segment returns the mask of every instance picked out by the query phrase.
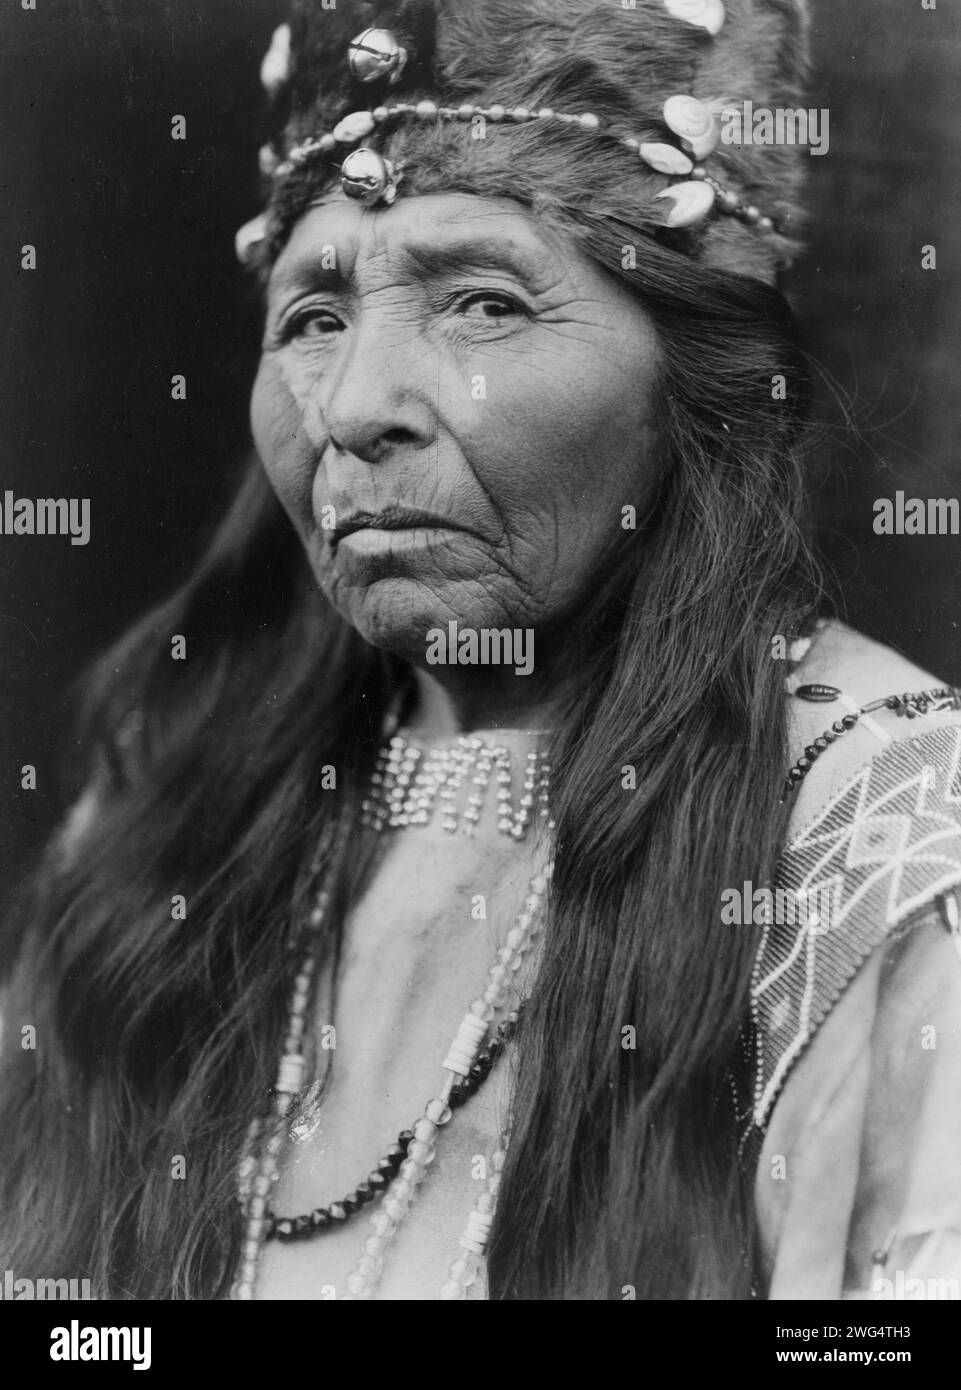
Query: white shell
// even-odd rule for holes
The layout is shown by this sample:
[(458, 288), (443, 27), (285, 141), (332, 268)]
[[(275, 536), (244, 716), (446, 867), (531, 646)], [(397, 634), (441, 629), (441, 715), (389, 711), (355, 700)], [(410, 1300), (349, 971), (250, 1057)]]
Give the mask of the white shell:
[(710, 35), (716, 35), (724, 25), (725, 11), (723, 0), (664, 0), (665, 8), (674, 17), (706, 30)]
[(357, 111), (347, 115), (336, 125), (332, 133), (335, 140), (341, 143), (353, 143), (364, 138), (372, 132), (375, 127), (375, 122), (372, 115), (369, 111)]
[(287, 78), (289, 68), (291, 31), (289, 24), (282, 24), (274, 30), (270, 46), (261, 64), (260, 79), (263, 86), (269, 95), (273, 95)]
[(695, 159), (704, 159), (716, 146), (719, 139), (718, 124), (712, 111), (703, 103), (690, 95), (675, 95), (666, 100), (663, 110), (664, 120), (670, 129), (683, 140)]
[(656, 195), (656, 200), (670, 200), (673, 204), (665, 218), (665, 226), (676, 228), (693, 225), (703, 220), (712, 210), (715, 200), (715, 190), (704, 181), (688, 181), (673, 185)]
[(238, 260), (243, 266), (248, 263), (253, 248), (265, 239), (266, 235), (267, 222), (266, 215), (261, 213), (241, 227), (235, 235), (235, 252)]
[(662, 174), (677, 176), (689, 175), (694, 167), (692, 160), (680, 150), (674, 146), (661, 143), (644, 143), (640, 145), (639, 155), (649, 167)]

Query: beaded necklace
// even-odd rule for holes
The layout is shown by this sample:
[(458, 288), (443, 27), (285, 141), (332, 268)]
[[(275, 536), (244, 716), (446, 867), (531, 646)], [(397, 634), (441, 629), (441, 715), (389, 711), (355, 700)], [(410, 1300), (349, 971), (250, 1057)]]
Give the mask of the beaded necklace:
[[(343, 1300), (371, 1299), (384, 1269), (385, 1257), (434, 1159), (438, 1131), (452, 1119), (452, 1113), (486, 1078), (517, 1025), (518, 1009), (508, 1009), (508, 993), (541, 929), (543, 900), (554, 868), (551, 860), (530, 881), (524, 905), (488, 973), (487, 987), (469, 1006), (442, 1062), (444, 1081), (411, 1129), (402, 1131), (395, 1144), (355, 1190), (339, 1201), (297, 1217), (276, 1217), (267, 1204), (278, 1177), (291, 1114), (301, 1092), (306, 1064), (304, 1045), (307, 1010), (316, 970), (316, 940), (327, 918), (331, 891), (321, 884), (308, 920), (311, 941), (293, 985), (283, 1053), (278, 1068), (271, 1114), (265, 1126), (259, 1118), (251, 1122), (238, 1175), (238, 1193), (245, 1219), (240, 1270), (230, 1296), (240, 1301), (253, 1299), (260, 1255), (266, 1239), (297, 1240), (343, 1224), (360, 1209), (384, 1195), (373, 1216), (363, 1255), (348, 1278)], [(413, 774), (421, 757), (411, 757), (412, 746), (404, 736), (396, 734), (381, 752), (361, 819), (373, 829), (429, 821), (435, 799), (442, 800), (445, 830), (458, 828), (450, 797), (473, 770), (473, 786), (463, 818), (466, 833), (474, 831), (491, 768), (497, 767), (500, 830), (518, 840), (526, 835), (536, 797), (549, 834), (554, 827), (547, 804), (549, 768), (541, 753), (529, 754), (522, 800), (512, 815), (508, 807), (510, 774), (508, 750), (488, 747), (480, 739), (462, 739), (452, 759), (435, 758), (429, 775), (436, 795), (430, 796), (428, 755), (419, 783)], [(439, 1296), (445, 1300), (465, 1298), (481, 1267), (510, 1134), (507, 1129), (491, 1159), (490, 1177), (469, 1215), (460, 1241), (461, 1253), (453, 1261)]]
[(793, 686), (789, 681), (788, 690), (797, 698), (810, 703), (825, 703), (844, 702), (849, 712), (836, 721), (804, 749), (804, 753), (789, 769), (781, 799), (782, 804), (809, 772), (814, 762), (839, 738), (851, 731), (858, 723), (871, 724), (870, 715), (882, 709), (891, 710), (899, 716), (911, 719), (928, 714), (961, 708), (961, 689), (947, 686), (925, 691), (890, 695), (857, 707), (838, 687), (815, 683)]

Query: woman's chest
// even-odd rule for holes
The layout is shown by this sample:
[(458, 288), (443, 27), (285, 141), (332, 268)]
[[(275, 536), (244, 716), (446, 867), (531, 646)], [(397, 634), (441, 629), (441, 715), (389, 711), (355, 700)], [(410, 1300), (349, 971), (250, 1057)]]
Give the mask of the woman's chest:
[[(447, 1074), (442, 1066), (462, 1018), (490, 982), (490, 972), (524, 904), (535, 862), (523, 846), (450, 841), (414, 836), (398, 838), (348, 919), (334, 1006), (320, 1009), (314, 1024), (321, 1062), (329, 1067), (321, 1101), (292, 1120), (293, 1133), (270, 1202), (276, 1216), (297, 1216), (338, 1202), (375, 1172), (402, 1130), (412, 1130), (430, 1100), (440, 1096)], [(433, 1159), (408, 1208), (383, 1244), (384, 1213), (392, 1188), (341, 1224), (336, 1222), (307, 1239), (285, 1243), (272, 1239), (263, 1248), (257, 1285), (259, 1298), (342, 1298), (350, 1275), (372, 1249), (384, 1260), (375, 1296), (399, 1299), (436, 1299), (453, 1262), (465, 1254), (459, 1243), (478, 1196), (485, 1191), (493, 1157), (508, 1121), (510, 1048), (474, 1094), (438, 1129)], [(503, 1012), (518, 1005), (522, 985), (510, 978)], [(482, 1296), (482, 1280), (468, 1296)]]

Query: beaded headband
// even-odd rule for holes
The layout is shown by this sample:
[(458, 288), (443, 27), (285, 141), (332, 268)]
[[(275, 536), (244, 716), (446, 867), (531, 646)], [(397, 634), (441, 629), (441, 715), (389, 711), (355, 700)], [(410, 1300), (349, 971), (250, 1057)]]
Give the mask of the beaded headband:
[[(675, 143), (665, 140), (638, 140), (590, 111), (564, 112), (549, 106), (482, 104), (443, 105), (431, 100), (385, 102), (346, 114), (330, 131), (303, 139), (276, 152), (270, 145), (262, 147), (259, 166), (277, 191), (294, 172), (324, 160), (340, 170), (340, 184), (345, 195), (368, 207), (389, 206), (396, 200), (404, 169), (363, 143), (376, 129), (403, 121), (485, 123), (522, 125), (534, 122), (594, 134), (628, 149), (650, 170), (670, 180), (654, 200), (663, 204), (663, 226), (682, 229), (704, 222), (714, 213), (722, 213), (762, 233), (785, 234), (777, 220), (724, 185), (703, 164), (720, 142), (719, 116), (728, 103), (703, 101), (686, 94), (673, 94), (663, 102), (660, 118)], [(367, 87), (396, 85), (413, 56), (389, 28), (367, 27), (349, 42), (343, 59), (352, 80)], [(671, 18), (700, 31), (708, 42), (718, 36), (726, 21), (724, 0), (659, 0)], [(290, 61), (290, 26), (278, 27), (260, 73), (268, 93), (274, 95), (288, 78)], [(243, 226), (236, 238), (237, 255), (243, 264), (253, 260), (268, 231), (265, 213)]]

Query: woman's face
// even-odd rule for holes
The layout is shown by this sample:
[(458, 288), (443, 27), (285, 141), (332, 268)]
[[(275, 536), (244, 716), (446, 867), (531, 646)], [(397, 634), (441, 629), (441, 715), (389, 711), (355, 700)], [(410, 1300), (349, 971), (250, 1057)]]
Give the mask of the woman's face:
[(323, 593), (370, 643), (424, 661), (428, 630), (455, 620), (461, 628), (556, 629), (587, 599), (621, 530), (622, 506), (644, 507), (656, 485), (652, 396), (659, 360), (654, 328), (639, 304), (570, 243), (511, 202), (457, 194), (400, 198), (392, 208), (370, 211), (338, 194), (314, 206), (301, 218), (271, 273), (262, 359), (252, 398), (253, 437), (270, 478), (301, 538)]

